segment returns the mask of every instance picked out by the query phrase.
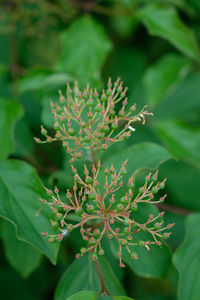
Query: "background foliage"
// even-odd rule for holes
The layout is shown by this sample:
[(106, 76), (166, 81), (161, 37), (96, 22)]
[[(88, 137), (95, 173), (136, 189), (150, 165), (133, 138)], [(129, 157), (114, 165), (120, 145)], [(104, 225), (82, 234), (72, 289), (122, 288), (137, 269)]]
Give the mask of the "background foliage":
[[(40, 231), (52, 231), (48, 220), (49, 212), (42, 209), (38, 199), (44, 192), (41, 182), (50, 187), (56, 184), (63, 190), (72, 186), (71, 173), (60, 145), (36, 145), (33, 140), (33, 136), (39, 136), (40, 123), (52, 129), (52, 118), (50, 113), (49, 98), (58, 99), (58, 89), (65, 87), (66, 81), (79, 80), (81, 87), (88, 82), (99, 87), (103, 87), (108, 76), (116, 77), (120, 76), (129, 89), (128, 96), (132, 104), (136, 102), (138, 107), (148, 104), (155, 116), (143, 127), (138, 127), (130, 140), (112, 148), (102, 157), (103, 161), (113, 161), (118, 165), (126, 156), (130, 157), (130, 172), (138, 173), (138, 182), (145, 169), (156, 169), (160, 164), (160, 174), (168, 178), (166, 189), (168, 196), (166, 204), (160, 208), (166, 210), (166, 221), (177, 223), (168, 244), (147, 254), (141, 251), (141, 260), (129, 263), (124, 271), (119, 269), (116, 260), (107, 244), (107, 257), (99, 261), (108, 287), (115, 296), (125, 295), (144, 300), (165, 300), (169, 299), (198, 300), (200, 293), (200, 208), (199, 193), (200, 171), (200, 54), (199, 50), (200, 2), (196, 0), (109, 0), (105, 1), (35, 0), (12, 0), (0, 2), (0, 217), (0, 244), (1, 250), (0, 287), (2, 299), (52, 299), (57, 300), (68, 299), (72, 300), (93, 298), (93, 291), (98, 291), (100, 283), (92, 264), (88, 262), (86, 256), (74, 262), (74, 255), (80, 247), (78, 236), (69, 236), (62, 244), (58, 255), (59, 244), (51, 245), (40, 236)], [(125, 297), (115, 297), (119, 300), (129, 299)], [(91, 276), (86, 282), (89, 272)], [(152, 207), (152, 211), (158, 208)]]

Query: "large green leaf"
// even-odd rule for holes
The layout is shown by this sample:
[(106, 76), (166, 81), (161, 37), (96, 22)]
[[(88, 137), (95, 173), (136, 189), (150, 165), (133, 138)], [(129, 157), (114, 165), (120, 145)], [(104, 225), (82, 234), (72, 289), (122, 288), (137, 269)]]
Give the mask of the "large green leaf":
[(23, 277), (27, 277), (38, 267), (42, 257), (41, 253), (39, 252), (29, 244), (23, 242), (16, 238), (16, 233), (14, 228), (12, 224), (7, 222), (4, 222), (2, 226), (2, 235), (3, 243), (5, 251), (5, 254), (8, 260), (12, 267), (18, 271), (21, 275)]
[(46, 206), (42, 207), (39, 198), (46, 198), (46, 193), (34, 169), (25, 162), (13, 160), (7, 161), (0, 161), (0, 216), (10, 221), (16, 227), (18, 238), (31, 244), (43, 253), (55, 264), (59, 245), (59, 243), (51, 244), (46, 239), (41, 236), (40, 232), (48, 232), (53, 234), (56, 231), (51, 227), (49, 219), (53, 216), (51, 212)]
[[(66, 299), (67, 300), (87, 300), (85, 299), (90, 300), (94, 300), (96, 299), (95, 294), (95, 293), (91, 291), (81, 291), (83, 292), (79, 292)], [(62, 299), (64, 300), (64, 298)]]
[(150, 34), (156, 36), (162, 37), (172, 43), (173, 45), (187, 56), (197, 61), (200, 59), (198, 46), (195, 38), (192, 31), (183, 23), (179, 17), (177, 12), (172, 6), (168, 6), (156, 3), (151, 3), (146, 5), (138, 11), (138, 17), (144, 24), (147, 28)]
[[(134, 252), (138, 254), (139, 259), (137, 260), (130, 259), (128, 252), (125, 249), (122, 256), (123, 260), (134, 272), (140, 276), (148, 278), (165, 278), (171, 264), (171, 252), (169, 247), (163, 242), (162, 247), (160, 247), (153, 245), (150, 246), (150, 251), (147, 251), (145, 247), (133, 246), (129, 245), (129, 249)], [(155, 206), (148, 204), (140, 204), (136, 213), (134, 213), (134, 218), (137, 222), (141, 223), (145, 223), (151, 213), (155, 216), (158, 215), (158, 210)], [(140, 240), (144, 240), (144, 241), (152, 239), (151, 235), (145, 232), (141, 232), (134, 236), (134, 243)], [(118, 241), (114, 240), (110, 242), (112, 251), (115, 256), (119, 250), (119, 246)], [(115, 226), (119, 227), (122, 225), (118, 224)]]
[(190, 65), (187, 59), (186, 59), (180, 55), (169, 53), (164, 56), (148, 69), (147, 70), (144, 76), (144, 82), (147, 90), (148, 96), (148, 101), (151, 106), (154, 106), (160, 101), (171, 91), (175, 88), (180, 81), (186, 75), (190, 68)]
[(180, 161), (171, 160), (162, 165), (160, 169), (160, 173), (167, 178), (167, 183), (166, 185), (168, 197), (170, 203), (176, 206), (185, 208), (194, 211), (199, 211), (200, 209), (199, 193), (200, 171), (195, 167), (190, 164)]
[[(158, 168), (160, 164), (167, 160), (171, 158), (171, 157), (168, 151), (164, 148), (157, 144), (151, 143), (141, 143), (134, 145), (135, 146), (128, 147), (117, 152), (110, 156), (105, 160), (107, 156), (103, 157), (104, 165), (109, 165), (113, 162), (114, 166), (118, 168), (121, 167), (122, 162), (126, 160), (127, 158), (129, 159), (127, 167), (127, 171), (129, 175), (131, 174), (135, 174), (142, 170), (147, 169), (154, 169)], [(103, 172), (103, 168), (102, 166), (102, 170)]]
[(171, 153), (177, 158), (181, 158), (199, 168), (200, 168), (200, 130), (195, 128), (191, 128), (181, 123), (170, 120), (171, 121), (165, 121), (157, 123), (156, 126), (158, 134)]
[(20, 105), (17, 101), (4, 99), (0, 99), (0, 159), (5, 159), (12, 151), (14, 147), (13, 134), (14, 126), (17, 121), (22, 115), (22, 109)]
[(155, 118), (158, 119), (177, 117), (182, 119), (188, 117), (194, 118), (195, 114), (197, 114), (200, 107), (200, 77), (199, 73), (195, 73), (188, 76), (170, 93), (163, 100), (155, 109), (154, 114)]
[[(93, 262), (89, 259), (87, 254), (79, 259), (74, 261), (71, 265), (66, 271), (63, 275), (57, 287), (54, 299), (57, 300), (63, 300), (77, 292), (81, 290), (92, 290), (98, 293), (101, 289), (100, 281), (95, 267)], [(126, 293), (115, 275), (106, 259), (102, 257), (99, 261), (103, 276), (107, 287), (110, 293), (117, 295)]]
[(83, 81), (90, 79), (99, 79), (100, 71), (103, 64), (107, 55), (111, 51), (112, 45), (104, 30), (105, 29), (90, 16), (83, 16), (77, 20), (65, 31), (61, 35), (61, 52), (56, 68), (60, 71), (64, 71), (69, 73), (79, 78)]
[(67, 269), (66, 271), (61, 278), (61, 279), (57, 286), (54, 298), (56, 300), (62, 300), (67, 298), (81, 290), (87, 290), (91, 288), (90, 279), (92, 277), (88, 277), (89, 266), (88, 265), (88, 256), (84, 256), (79, 259), (74, 261)]
[(182, 300), (198, 300), (200, 293), (200, 267), (199, 269), (200, 261), (200, 214), (194, 214), (190, 216), (186, 219), (187, 232), (185, 240), (179, 249), (175, 253), (173, 257), (173, 261), (176, 268), (178, 269), (180, 277), (179, 282), (179, 298)]
[[(127, 252), (126, 253), (124, 257), (124, 260), (129, 267), (137, 274), (140, 276), (148, 278), (165, 278), (169, 269), (171, 262), (171, 255), (169, 247), (164, 244), (163, 244), (161, 248), (152, 244), (151, 249), (152, 250), (148, 251), (142, 247), (143, 248), (135, 247), (129, 247), (131, 251), (138, 253), (139, 259), (137, 260), (131, 260)], [(148, 235), (144, 235), (137, 236), (142, 240), (148, 240)]]
[[(119, 281), (117, 277), (113, 271), (108, 260), (104, 257), (100, 257), (99, 260), (100, 267), (103, 275), (104, 281), (105, 279), (106, 286), (109, 292), (114, 295), (126, 294), (126, 293), (123, 287)], [(96, 276), (97, 278), (97, 274), (93, 276)], [(96, 274), (96, 270), (95, 268), (95, 272)]]

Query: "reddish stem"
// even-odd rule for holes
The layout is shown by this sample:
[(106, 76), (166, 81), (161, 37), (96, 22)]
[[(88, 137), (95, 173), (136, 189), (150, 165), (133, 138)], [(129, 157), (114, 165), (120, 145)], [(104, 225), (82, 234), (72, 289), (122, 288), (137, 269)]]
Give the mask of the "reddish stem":
[(167, 204), (158, 204), (156, 205), (159, 209), (170, 212), (177, 214), (179, 214), (187, 216), (193, 213), (193, 211), (179, 207)]

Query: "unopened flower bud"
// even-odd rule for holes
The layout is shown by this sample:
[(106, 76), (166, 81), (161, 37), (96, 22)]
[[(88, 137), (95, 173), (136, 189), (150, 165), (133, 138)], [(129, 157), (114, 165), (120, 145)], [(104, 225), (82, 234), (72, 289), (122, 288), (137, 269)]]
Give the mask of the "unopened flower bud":
[(133, 259), (138, 259), (138, 257), (137, 253), (133, 252), (130, 252), (129, 255), (130, 258)]
[(45, 136), (47, 135), (47, 130), (43, 128), (45, 127), (41, 126), (41, 131), (42, 135), (46, 135)]

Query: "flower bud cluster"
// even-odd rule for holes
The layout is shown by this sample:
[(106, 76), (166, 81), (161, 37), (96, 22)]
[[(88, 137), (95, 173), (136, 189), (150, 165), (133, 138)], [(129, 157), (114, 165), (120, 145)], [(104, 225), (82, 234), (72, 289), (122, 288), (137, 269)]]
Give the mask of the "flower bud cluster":
[[(155, 195), (164, 188), (166, 179), (158, 183), (158, 170), (153, 174), (147, 174), (144, 185), (137, 190), (135, 187), (135, 181), (133, 176), (129, 177), (127, 183), (125, 183), (127, 159), (122, 165), (118, 172), (112, 164), (104, 169), (104, 182), (100, 184), (102, 177), (100, 179), (99, 173), (103, 174), (100, 161), (92, 165), (91, 170), (84, 166), (84, 178), (80, 177), (75, 167), (72, 164), (72, 169), (74, 173), (74, 185), (72, 190), (67, 190), (65, 199), (61, 199), (57, 186), (53, 191), (46, 189), (47, 199), (41, 199), (42, 202), (49, 206), (55, 216), (50, 221), (52, 226), (58, 229), (58, 234), (50, 235), (46, 232), (41, 233), (52, 243), (57, 240), (61, 241), (65, 235), (78, 228), (83, 239), (86, 242), (87, 246), (80, 249), (80, 253), (76, 254), (77, 258), (87, 253), (91, 253), (92, 259), (96, 260), (99, 256), (104, 255), (104, 250), (102, 247), (102, 239), (105, 235), (109, 239), (114, 239), (117, 241), (119, 262), (121, 267), (125, 266), (122, 260), (122, 249), (127, 250), (131, 259), (138, 259), (138, 253), (131, 250), (131, 246), (145, 247), (149, 252), (151, 245), (161, 246), (162, 240), (168, 238), (170, 235), (169, 229), (175, 224), (168, 224), (166, 227), (162, 218), (165, 212), (161, 212), (157, 215), (150, 214), (144, 223), (139, 223), (136, 216), (140, 203), (153, 204), (159, 203), (165, 200), (166, 194), (158, 199)], [(77, 214), (81, 219), (76, 223), (69, 223), (69, 215), (73, 213)], [(151, 238), (147, 240), (138, 240), (137, 236), (141, 232), (147, 232)], [(123, 185), (127, 186), (123, 196), (119, 200), (118, 192)]]
[(72, 155), (73, 160), (81, 158), (83, 154), (81, 149), (102, 150), (106, 150), (110, 144), (128, 139), (133, 131), (136, 129), (131, 126), (132, 123), (137, 122), (145, 123), (145, 117), (152, 114), (147, 111), (145, 106), (138, 114), (135, 113), (136, 107), (135, 103), (128, 110), (127, 107), (128, 101), (126, 96), (127, 88), (123, 88), (122, 82), (119, 77), (113, 84), (109, 78), (106, 89), (99, 94), (96, 89), (92, 89), (88, 85), (82, 92), (79, 88), (77, 82), (72, 89), (68, 83), (65, 97), (60, 90), (60, 94), (59, 103), (53, 103), (51, 100), (51, 110), (54, 117), (54, 128), (56, 132), (54, 137), (49, 136), (47, 131), (42, 125), (41, 132), (45, 139), (44, 141), (36, 137), (35, 139), (37, 143), (50, 143), (56, 141), (60, 141), (68, 153)]

